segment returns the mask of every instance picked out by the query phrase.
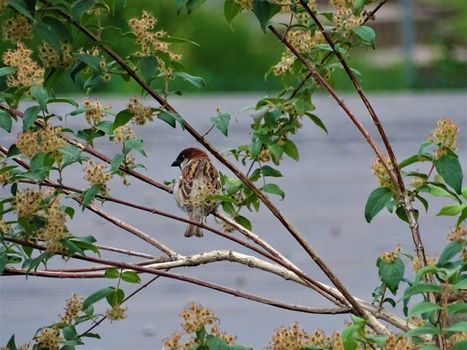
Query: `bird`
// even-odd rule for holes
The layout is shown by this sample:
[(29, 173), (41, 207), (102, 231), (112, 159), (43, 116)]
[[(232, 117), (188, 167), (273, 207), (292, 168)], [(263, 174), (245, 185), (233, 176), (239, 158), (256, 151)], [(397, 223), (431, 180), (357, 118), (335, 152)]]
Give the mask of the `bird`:
[[(189, 219), (198, 223), (203, 223), (207, 215), (217, 208), (218, 202), (210, 197), (220, 194), (221, 188), (219, 173), (205, 152), (197, 148), (190, 147), (181, 151), (171, 166), (178, 166), (181, 170), (181, 175), (175, 183), (173, 189), (173, 193), (178, 207), (188, 214)], [(191, 224), (186, 227), (185, 237), (193, 237), (191, 236), (203, 237), (203, 232), (201, 227)]]

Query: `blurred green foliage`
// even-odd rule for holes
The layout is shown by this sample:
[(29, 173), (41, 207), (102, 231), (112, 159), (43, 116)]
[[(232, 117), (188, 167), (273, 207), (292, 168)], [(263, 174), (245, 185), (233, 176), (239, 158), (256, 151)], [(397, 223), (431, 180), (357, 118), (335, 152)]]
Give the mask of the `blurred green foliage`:
[[(254, 17), (251, 13), (236, 17), (231, 26), (226, 22), (223, 12), (223, 2), (212, 0), (189, 15), (184, 11), (177, 15), (175, 0), (140, 0), (129, 2), (123, 14), (112, 18), (112, 23), (102, 23), (120, 28), (124, 32), (129, 31), (127, 19), (140, 16), (143, 9), (150, 11), (158, 18), (157, 29), (163, 29), (173, 36), (185, 38), (196, 42), (199, 46), (186, 43), (174, 44), (174, 50), (183, 55), (182, 63), (190, 74), (204, 78), (208, 86), (200, 90), (178, 79), (170, 85), (173, 90), (181, 89), (186, 92), (229, 92), (278, 91), (281, 86), (279, 78), (270, 75), (265, 81), (265, 73), (274, 64), (280, 60), (282, 47), (272, 35), (261, 31)], [(415, 80), (410, 87), (404, 80), (404, 68), (402, 64), (383, 66), (374, 66), (368, 58), (372, 51), (367, 49), (354, 52), (351, 65), (362, 73), (362, 84), (366, 90), (435, 89), (454, 89), (467, 87), (467, 62), (459, 62), (452, 54), (454, 48), (467, 41), (467, 0), (447, 0), (443, 2), (428, 0), (429, 3), (450, 14), (445, 20), (437, 21), (429, 35), (433, 41), (440, 43), (445, 54), (442, 59), (416, 68)], [(121, 78), (115, 76), (111, 81), (102, 85), (96, 91), (100, 93), (138, 93), (138, 87), (132, 83), (122, 84)], [(338, 90), (352, 90), (352, 85), (342, 70), (335, 73), (335, 84)], [(133, 51), (136, 47), (132, 39), (123, 37), (116, 47), (117, 51), (123, 56)], [(80, 83), (76, 84), (67, 78), (61, 82), (59, 87), (62, 92), (75, 93), (80, 91)], [(86, 47), (87, 43), (81, 35), (74, 38), (74, 44)], [(0, 40), (0, 52), (4, 52), (8, 46)], [(6, 16), (0, 15), (0, 23)]]

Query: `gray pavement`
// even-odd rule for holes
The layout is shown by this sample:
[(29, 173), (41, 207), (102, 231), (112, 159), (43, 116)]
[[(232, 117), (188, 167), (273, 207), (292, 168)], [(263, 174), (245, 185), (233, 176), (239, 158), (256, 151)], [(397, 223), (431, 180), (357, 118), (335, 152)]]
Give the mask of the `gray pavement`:
[[(370, 226), (364, 221), (363, 210), (367, 196), (377, 186), (370, 169), (374, 158), (369, 148), (339, 108), (325, 95), (315, 97), (316, 114), (322, 118), (329, 130), (328, 136), (306, 119), (302, 131), (294, 138), (300, 149), (301, 162), (285, 160), (281, 169), (285, 177), (276, 182), (286, 190), (286, 199), (274, 201), (338, 275), (354, 295), (368, 299), (377, 283), (376, 258), (382, 251), (392, 249), (399, 244), (408, 252), (413, 251), (408, 227), (387, 213), (381, 213)], [(265, 346), (275, 328), (298, 320), (304, 328), (311, 330), (319, 327), (327, 331), (341, 328), (346, 316), (321, 316), (296, 313), (258, 304), (173, 280), (160, 279), (129, 302), (128, 319), (111, 324), (107, 322), (100, 326), (101, 341), (88, 340), (83, 349), (161, 349), (161, 340), (179, 328), (178, 312), (189, 302), (196, 301), (212, 308), (221, 320), (220, 327), (238, 335), (239, 343), (260, 348)], [(1, 277), (0, 282), (0, 345), (5, 344), (11, 334), (15, 333), (20, 344), (29, 341), (38, 327), (55, 321), (62, 311), (65, 299), (74, 291), (86, 296), (99, 288), (114, 284), (112, 280), (53, 280), (31, 277)], [(445, 116), (456, 120), (460, 127), (459, 151), (465, 169), (466, 160), (467, 97), (465, 93), (443, 93), (417, 94), (403, 93), (370, 96), (400, 159), (413, 154), (435, 125), (436, 120)], [(292, 303), (320, 306), (327, 305), (320, 297), (306, 289), (265, 273), (234, 264), (216, 263), (194, 269), (181, 269), (177, 272), (191, 275), (264, 296)], [(249, 140), (249, 112), (242, 109), (254, 105), (256, 96), (207, 96), (177, 98), (173, 104), (187, 120), (200, 130), (207, 130), (217, 107), (233, 115), (229, 139), (213, 130), (208, 136), (211, 142), (223, 151)], [(245, 253), (242, 248), (208, 233), (201, 239), (183, 238), (184, 224), (106, 203), (103, 209), (148, 233), (185, 255), (216, 249), (234, 249)], [(145, 161), (148, 176), (161, 180), (178, 177), (178, 170), (169, 166), (181, 148), (196, 144), (188, 134), (171, 128), (158, 120), (143, 129), (137, 129), (138, 136), (144, 138), (149, 158)], [(252, 219), (255, 230), (312, 276), (326, 281), (304, 252), (277, 223), (265, 209), (257, 213), (244, 213)], [(79, 235), (92, 234), (103, 244), (158, 254), (151, 247), (90, 213), (77, 211), (77, 218), (68, 225), (72, 232)], [(135, 180), (129, 188), (122, 187), (120, 180), (113, 180), (111, 190), (114, 196), (171, 212), (180, 213), (171, 197)], [(437, 255), (445, 242), (445, 237), (454, 222), (449, 218), (435, 216), (438, 208), (447, 201), (437, 200), (427, 214), (421, 212), (420, 225), (427, 251)], [(360, 101), (355, 96), (344, 96), (345, 100), (369, 129), (374, 130)], [(67, 175), (71, 185), (82, 186), (82, 173), (70, 170)], [(104, 143), (99, 146), (108, 156), (117, 150), (115, 146)], [(124, 98), (105, 101), (116, 108), (124, 106)], [(11, 142), (11, 138), (0, 130), (1, 142)], [(70, 116), (68, 123), (75, 126), (82, 122)], [(54, 258), (50, 267), (61, 265), (61, 259)], [(136, 286), (128, 285), (125, 290), (129, 292)]]

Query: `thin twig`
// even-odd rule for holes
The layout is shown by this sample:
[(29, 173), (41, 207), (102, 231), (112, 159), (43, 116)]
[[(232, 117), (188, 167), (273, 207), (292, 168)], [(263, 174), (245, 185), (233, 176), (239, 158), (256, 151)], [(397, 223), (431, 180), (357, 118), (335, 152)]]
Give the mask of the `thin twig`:
[[(393, 148), (378, 116), (363, 90), (360, 84), (341, 53), (337, 49), (331, 37), (325, 30), (322, 24), (315, 13), (310, 9), (305, 0), (300, 0), (301, 5), (307, 12), (313, 20), (340, 62), (369, 113), (373, 121), (384, 144), (392, 164), (392, 171), (384, 158), (380, 160), (390, 175), (394, 184), (399, 191), (402, 198), (401, 204), (403, 205), (409, 221), (409, 224), (417, 255), (423, 266), (427, 265), (426, 257), (417, 219), (412, 205), (410, 196), (407, 192), (397, 160)], [(373, 15), (384, 3), (383, 1), (373, 12)], [(395, 179), (392, 177), (395, 172)]]

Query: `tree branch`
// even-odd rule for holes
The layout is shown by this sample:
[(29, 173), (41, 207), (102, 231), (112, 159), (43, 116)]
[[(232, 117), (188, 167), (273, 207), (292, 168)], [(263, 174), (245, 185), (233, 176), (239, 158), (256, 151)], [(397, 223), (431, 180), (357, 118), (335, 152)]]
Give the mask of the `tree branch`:
[[(334, 42), (330, 36), (325, 30), (322, 24), (315, 13), (310, 9), (305, 0), (300, 0), (301, 5), (307, 12), (313, 20), (340, 62), (369, 113), (379, 133), (387, 151), (392, 164), (392, 170), (386, 163), (385, 167), (389, 174), (395, 173), (396, 180), (391, 176), (395, 186), (398, 188), (402, 198), (401, 202), (409, 220), (409, 224), (417, 255), (423, 266), (427, 266), (427, 262), (417, 220), (414, 213), (410, 198), (405, 186), (395, 153), (380, 120), (357, 79), (342, 55), (335, 46)], [(385, 1), (383, 1), (373, 10), (372, 15), (383, 5)], [(380, 158), (383, 165), (386, 161)]]
[[(132, 270), (138, 272), (151, 274), (189, 283), (214, 290), (260, 303), (280, 308), (307, 313), (324, 314), (333, 314), (348, 313), (349, 310), (345, 308), (313, 308), (306, 306), (294, 304), (289, 304), (278, 301), (265, 298), (251, 294), (199, 279), (184, 275), (171, 273), (166, 271), (156, 269), (122, 262), (116, 262), (88, 256), (82, 256), (77, 254), (71, 255), (61, 254), (65, 257), (107, 265), (113, 267)], [(12, 237), (5, 236), (3, 240), (31, 247), (43, 251), (47, 248), (39, 245)], [(34, 272), (29, 272), (28, 275), (34, 275)], [(60, 277), (56, 275), (57, 279)]]

